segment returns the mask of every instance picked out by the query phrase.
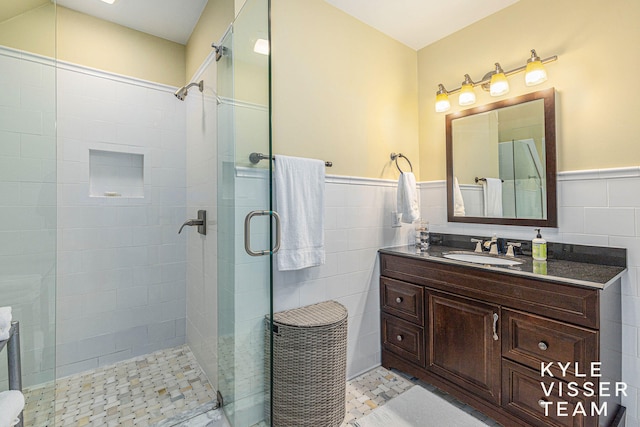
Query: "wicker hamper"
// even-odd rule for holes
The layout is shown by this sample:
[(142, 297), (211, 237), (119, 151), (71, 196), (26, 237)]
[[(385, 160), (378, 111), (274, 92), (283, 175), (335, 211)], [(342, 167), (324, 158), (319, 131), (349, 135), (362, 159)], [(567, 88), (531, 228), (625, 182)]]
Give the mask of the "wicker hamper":
[[(347, 334), (347, 309), (333, 300), (311, 305), (274, 314), (273, 331), (273, 365), (272, 422), (274, 427), (338, 427), (342, 424), (345, 414)], [(266, 350), (269, 351), (269, 320), (267, 317), (265, 330)], [(267, 375), (269, 375), (269, 358), (266, 357)]]

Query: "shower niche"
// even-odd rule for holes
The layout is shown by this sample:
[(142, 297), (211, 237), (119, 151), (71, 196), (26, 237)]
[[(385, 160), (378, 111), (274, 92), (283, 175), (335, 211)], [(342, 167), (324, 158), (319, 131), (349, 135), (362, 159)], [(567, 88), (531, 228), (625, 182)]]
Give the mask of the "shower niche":
[(89, 149), (89, 163), (90, 184), (89, 189), (91, 197), (109, 197), (144, 198), (144, 154), (136, 153), (108, 151), (103, 150)]

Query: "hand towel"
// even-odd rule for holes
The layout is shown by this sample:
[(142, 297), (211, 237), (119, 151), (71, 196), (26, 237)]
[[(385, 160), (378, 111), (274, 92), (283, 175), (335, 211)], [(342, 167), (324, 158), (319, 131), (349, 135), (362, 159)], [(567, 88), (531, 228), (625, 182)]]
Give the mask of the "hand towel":
[(279, 271), (299, 270), (305, 268), (321, 265), (325, 263), (324, 235), (324, 217), (325, 163), (319, 160), (299, 158), (277, 155), (275, 162), (274, 173), (277, 210), (281, 220), (281, 245), (276, 257)]
[(3, 341), (9, 339), (12, 317), (12, 309), (9, 305), (5, 307), (0, 307), (0, 341)]
[(16, 425), (20, 414), (24, 408), (25, 402), (23, 394), (20, 391), (14, 390), (0, 392), (0, 427), (10, 427)]
[(486, 178), (482, 182), (484, 197), (484, 213), (486, 217), (503, 217), (502, 202), (502, 183), (501, 179), (495, 178)]
[(454, 198), (454, 216), (465, 216), (465, 208), (464, 201), (459, 184), (457, 177), (454, 177), (453, 200)]
[(401, 172), (398, 182), (397, 193), (397, 211), (402, 214), (401, 221), (405, 223), (411, 223), (420, 217), (419, 206), (419, 198), (416, 186), (416, 182), (415, 175), (411, 172)]

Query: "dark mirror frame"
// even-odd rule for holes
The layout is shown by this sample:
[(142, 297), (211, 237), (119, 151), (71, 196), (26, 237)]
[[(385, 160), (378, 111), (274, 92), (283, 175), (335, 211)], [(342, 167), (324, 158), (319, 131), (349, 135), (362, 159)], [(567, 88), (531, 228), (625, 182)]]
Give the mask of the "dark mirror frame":
[[(492, 224), (548, 227), (553, 228), (557, 227), (557, 177), (556, 146), (555, 101), (555, 88), (551, 88), (531, 93), (446, 115), (446, 154), (447, 218), (449, 222)], [(547, 219), (529, 219), (486, 217), (454, 216), (453, 187), (453, 150), (452, 121), (464, 117), (532, 101), (539, 99), (544, 99), (545, 146)]]

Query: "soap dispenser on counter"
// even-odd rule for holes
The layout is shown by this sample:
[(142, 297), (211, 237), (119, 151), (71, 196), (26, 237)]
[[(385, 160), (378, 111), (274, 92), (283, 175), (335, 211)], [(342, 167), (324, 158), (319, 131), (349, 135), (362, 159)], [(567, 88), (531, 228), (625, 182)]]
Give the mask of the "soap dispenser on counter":
[(532, 256), (534, 260), (539, 261), (546, 261), (547, 257), (547, 244), (546, 240), (541, 237), (540, 229), (535, 229), (537, 233), (536, 237), (532, 241)]

